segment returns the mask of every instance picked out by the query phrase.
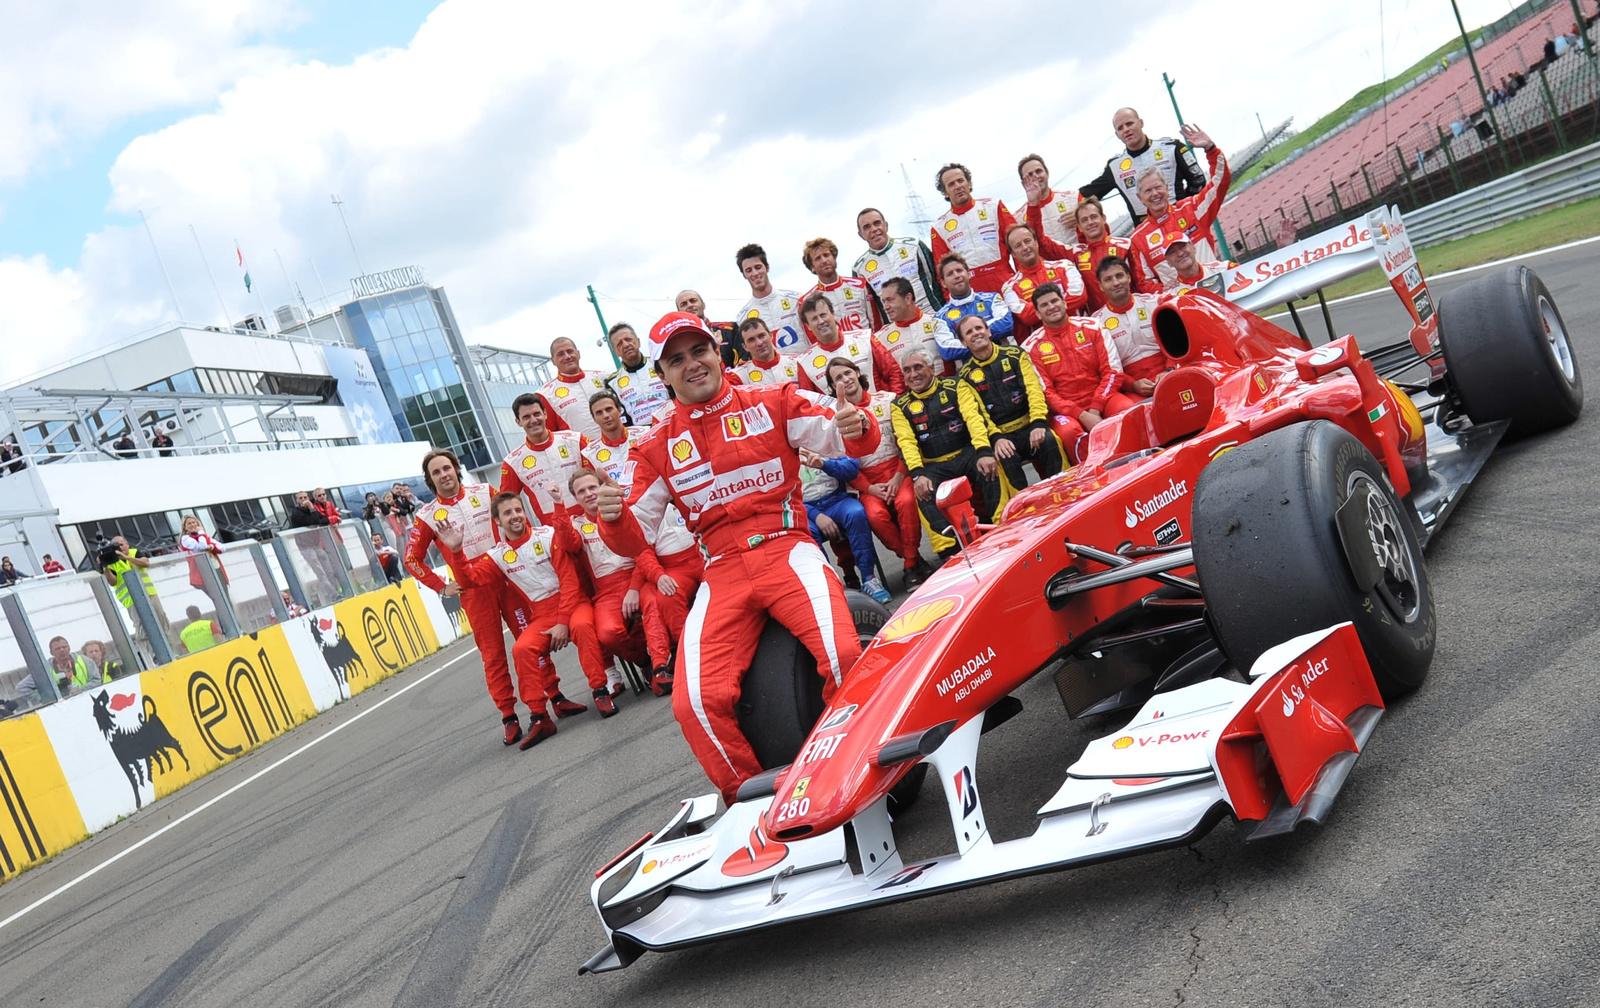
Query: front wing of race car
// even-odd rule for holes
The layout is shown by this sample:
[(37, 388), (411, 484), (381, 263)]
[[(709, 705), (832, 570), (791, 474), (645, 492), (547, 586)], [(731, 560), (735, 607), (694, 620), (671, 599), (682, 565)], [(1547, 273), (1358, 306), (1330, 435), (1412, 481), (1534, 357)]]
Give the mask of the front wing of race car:
[(791, 793), (738, 802), (717, 818), (715, 794), (687, 800), (664, 828), (638, 842), (597, 873), (590, 895), (610, 941), (580, 969), (580, 974), (625, 968), (646, 951), (670, 950), (777, 925), (1034, 873), (1063, 869), (1190, 842), (1227, 814), (1253, 824), (1247, 840), (1292, 831), (1301, 821), (1321, 822), (1384, 710), (1354, 628), (1346, 623), (1289, 640), (1260, 656), (1245, 683), (1220, 678), (1157, 695), (1122, 730), (1089, 743), (1054, 796), (1038, 810), (1039, 826), (1031, 836), (997, 843), (990, 837), (975, 769), (983, 716), (959, 725), (926, 760), (942, 784), (954, 835), (954, 851), (945, 857), (906, 863), (899, 856), (885, 798), (858, 814), (845, 828), (784, 844), (764, 837), (760, 820), (772, 801), (804, 802), (804, 782)]

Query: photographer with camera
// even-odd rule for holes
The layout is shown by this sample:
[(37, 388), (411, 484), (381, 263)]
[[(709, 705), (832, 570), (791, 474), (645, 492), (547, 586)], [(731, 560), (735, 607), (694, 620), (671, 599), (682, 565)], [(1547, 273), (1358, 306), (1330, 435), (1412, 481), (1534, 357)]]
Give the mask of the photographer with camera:
[[(115, 591), (117, 599), (125, 609), (132, 610), (131, 587), (126, 583), (125, 575), (136, 570), (163, 633), (168, 631), (169, 623), (148, 571), (150, 560), (142, 556), (137, 548), (131, 547), (126, 537), (119, 535), (109, 540), (102, 540), (97, 549), (96, 560), (107, 582)], [(134, 627), (141, 629), (137, 620), (133, 618)]]

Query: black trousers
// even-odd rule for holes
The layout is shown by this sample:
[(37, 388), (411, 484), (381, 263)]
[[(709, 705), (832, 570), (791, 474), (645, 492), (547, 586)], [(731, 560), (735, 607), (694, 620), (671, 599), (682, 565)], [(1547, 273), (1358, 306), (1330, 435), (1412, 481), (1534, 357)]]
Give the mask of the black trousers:
[(965, 476), (971, 483), (976, 493), (982, 496), (982, 501), (974, 501), (975, 509), (981, 522), (987, 524), (993, 521), (993, 512), (1000, 499), (1000, 486), (998, 477), (983, 477), (979, 471), (977, 464), (979, 457), (976, 449), (969, 447), (956, 457), (940, 462), (924, 463), (923, 473), (933, 484), (935, 492), (928, 500), (918, 499), (918, 505), (932, 530), (954, 537), (950, 524), (939, 510), (936, 503), (937, 489), (943, 481)]
[(1048, 434), (1037, 450), (1031, 449), (1029, 444), (1031, 428), (1025, 427), (1015, 432), (992, 435), (992, 445), (1003, 439), (1010, 442), (1016, 450), (1010, 459), (1002, 459), (997, 452), (996, 457), (1013, 490), (1022, 490), (1027, 484), (1023, 464), (1031, 461), (1042, 479), (1057, 475), (1062, 470), (1062, 460), (1055, 438)]

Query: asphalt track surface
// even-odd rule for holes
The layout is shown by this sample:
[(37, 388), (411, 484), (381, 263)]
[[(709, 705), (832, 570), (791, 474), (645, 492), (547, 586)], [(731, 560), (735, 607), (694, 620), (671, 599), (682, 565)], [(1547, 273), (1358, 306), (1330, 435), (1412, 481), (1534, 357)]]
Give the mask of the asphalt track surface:
[[(0, 888), (1, 921), (313, 740), (349, 726), (0, 930), (0, 1004), (93, 1006), (798, 1005), (1540, 1005), (1600, 1004), (1595, 846), (1600, 820), (1594, 738), (1600, 712), (1596, 489), (1600, 484), (1600, 417), (1594, 409), (1574, 426), (1498, 452), (1429, 554), (1441, 634), (1430, 681), (1382, 722), (1324, 828), (1245, 847), (1228, 821), (1190, 847), (906, 903), (641, 960), (622, 973), (578, 978), (576, 968), (603, 943), (586, 895), (592, 872), (625, 844), (663, 823), (680, 798), (708, 791), (662, 700), (636, 698), (604, 723), (592, 713), (563, 722), (558, 736), (528, 753), (503, 748), (470, 643), (460, 643)], [(1085, 740), (1119, 727), (1118, 722), (1069, 723), (1047, 680), (1020, 689), (1025, 711), (988, 739), (979, 771), (997, 839), (1023, 834)], [(1600, 295), (1592, 289), (1600, 246), (1590, 245), (1534, 259), (1562, 309), (1583, 369), (1600, 382)], [(949, 824), (932, 787), (907, 819), (906, 855), (939, 853)], [(1399, 306), (1383, 295), (1336, 306), (1341, 331), (1396, 332)]]

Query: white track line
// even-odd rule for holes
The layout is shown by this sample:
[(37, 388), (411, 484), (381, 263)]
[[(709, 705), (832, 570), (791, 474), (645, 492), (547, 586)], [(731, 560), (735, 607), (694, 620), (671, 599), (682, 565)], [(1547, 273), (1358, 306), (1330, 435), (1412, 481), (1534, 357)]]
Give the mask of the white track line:
[(448, 661), (316, 738), (212, 798), (128, 847), (13, 914), (0, 921), (0, 929), (4, 928), (178, 826), (365, 717), (463, 659), (477, 652), (475, 648)]
[[(1426, 278), (1431, 281), (1438, 280), (1510, 263), (1518, 260), (1552, 253), (1600, 241), (1600, 235), (1597, 235), (1542, 249), (1532, 251), (1477, 265), (1436, 274)], [(1327, 302), (1330, 307), (1351, 301), (1391, 291), (1392, 289), (1386, 284), (1374, 290), (1345, 296)], [(1288, 316), (1288, 312), (1284, 311), (1265, 317), (1269, 320)]]

